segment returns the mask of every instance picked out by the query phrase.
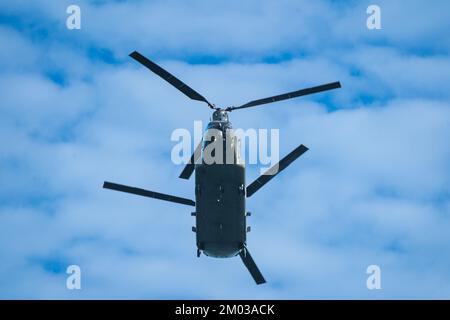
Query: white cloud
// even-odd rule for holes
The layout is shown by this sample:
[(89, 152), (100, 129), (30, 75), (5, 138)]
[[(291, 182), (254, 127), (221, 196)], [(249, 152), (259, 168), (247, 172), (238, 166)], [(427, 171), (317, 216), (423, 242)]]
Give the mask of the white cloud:
[[(131, 4), (115, 3), (99, 6), (80, 3), (86, 20), (81, 38), (58, 28), (48, 30), (53, 37), (37, 40), (39, 32), (0, 27), (0, 42), (9, 46), (20, 60), (4, 55), (0, 77), (1, 104), (0, 141), (4, 147), (1, 154), (0, 261), (0, 296), (18, 298), (187, 298), (424, 298), (450, 296), (448, 258), (441, 253), (448, 251), (449, 204), (450, 112), (446, 87), (449, 66), (447, 54), (427, 56), (402, 50), (413, 45), (400, 27), (388, 33), (392, 13), (388, 13), (384, 36), (393, 44), (374, 45), (370, 36), (354, 28), (346, 36), (344, 26), (355, 26), (355, 11), (348, 5), (314, 3), (266, 4), (258, 9), (222, 3), (219, 11), (211, 4), (194, 3), (191, 7), (173, 2), (171, 9), (159, 2)], [(170, 162), (170, 132), (177, 127), (192, 128), (192, 120), (207, 120), (210, 112), (201, 103), (193, 102), (130, 59), (126, 63), (109, 65), (91, 58), (88, 48), (90, 44), (110, 49), (120, 58), (135, 48), (162, 57), (157, 61), (217, 104), (226, 106), (311, 85), (340, 80), (344, 88), (331, 93), (230, 114), (235, 127), (281, 128), (281, 155), (303, 142), (311, 150), (249, 200), (248, 209), (253, 212), (249, 242), (250, 251), (270, 283), (257, 288), (238, 258), (226, 260), (195, 258), (195, 242), (189, 208), (100, 189), (104, 179), (193, 198), (192, 183), (177, 179), (180, 169)], [(64, 20), (63, 3), (43, 2), (38, 5), (1, 4), (6, 14), (25, 13), (30, 20), (41, 13), (43, 27)], [(82, 293), (65, 290), (65, 273), (50, 272), (45, 263), (80, 264), (84, 273)], [(365, 287), (367, 265), (376, 263), (383, 267), (383, 292), (369, 292)], [(180, 56), (201, 55), (225, 55), (231, 62), (214, 65), (190, 65), (176, 59)], [(260, 57), (301, 50), (318, 53), (278, 63), (262, 63)], [(443, 21), (419, 21), (417, 28), (425, 28), (424, 36), (434, 32)], [(51, 73), (63, 73), (63, 84), (52, 81)], [(249, 167), (247, 182), (257, 176), (256, 168)], [(341, 43), (334, 56), (331, 45)], [(374, 96), (366, 105), (362, 95)], [(332, 18), (342, 22), (332, 29)], [(354, 48), (348, 47), (350, 42), (358, 40)], [(340, 110), (330, 113), (330, 105)]]

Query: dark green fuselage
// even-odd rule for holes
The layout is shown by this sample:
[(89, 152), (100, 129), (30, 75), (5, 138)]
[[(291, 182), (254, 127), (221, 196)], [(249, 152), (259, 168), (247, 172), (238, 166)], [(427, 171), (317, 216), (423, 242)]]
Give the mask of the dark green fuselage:
[(215, 163), (209, 164), (205, 163), (205, 147), (208, 143), (204, 141), (201, 163), (195, 165), (196, 229), (197, 248), (207, 255), (214, 257), (231, 257), (237, 255), (243, 248), (246, 242), (246, 235), (245, 184), (245, 165), (239, 161), (238, 148), (233, 144), (233, 149), (236, 153), (232, 158), (232, 163), (226, 163), (226, 151), (225, 144), (231, 142), (226, 140), (235, 138), (226, 134), (226, 129), (231, 129), (231, 125), (228, 121), (228, 117), (225, 112), (216, 111), (206, 130), (216, 129), (223, 133), (223, 163)]
[(240, 186), (245, 185), (245, 169), (243, 165), (219, 164), (201, 164), (196, 166), (195, 174), (196, 184), (196, 225), (197, 247), (209, 256), (218, 257), (228, 257), (237, 255), (245, 243), (246, 239), (245, 191)]

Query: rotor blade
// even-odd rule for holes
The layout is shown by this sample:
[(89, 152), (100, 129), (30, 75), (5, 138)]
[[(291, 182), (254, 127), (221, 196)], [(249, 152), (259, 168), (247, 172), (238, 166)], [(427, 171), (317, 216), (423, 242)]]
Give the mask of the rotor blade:
[[(247, 248), (242, 249), (239, 254), (244, 264), (252, 276), (256, 283), (257, 285), (261, 284), (266, 283), (266, 281), (251, 256), (250, 253)], [(246, 252), (243, 251), (245, 250)]]
[(254, 100), (240, 106), (227, 108), (226, 111), (231, 111), (233, 110), (247, 108), (264, 104), (266, 104), (298, 97), (311, 94), (320, 92), (334, 89), (341, 88), (340, 82), (335, 82), (322, 85), (291, 92), (262, 99)]
[(259, 177), (246, 188), (246, 196), (249, 197), (252, 195), (273, 178), (283, 170), (287, 167), (300, 156), (308, 150), (308, 148), (302, 144), (286, 156), (279, 162), (273, 166), (262, 175)]
[(139, 188), (132, 187), (124, 185), (108, 182), (104, 181), (103, 188), (124, 192), (142, 196), (153, 198), (166, 201), (173, 202), (186, 205), (195, 206), (195, 202), (192, 200), (175, 196), (159, 193)]
[(214, 109), (214, 107), (208, 100), (186, 84), (167, 71), (136, 51), (134, 51), (129, 55), (134, 59), (146, 67), (166, 81), (179, 90), (191, 99), (206, 102), (208, 106)]
[(196, 148), (189, 161), (184, 168), (179, 177), (180, 178), (188, 180), (192, 174), (195, 168), (195, 164), (201, 156), (202, 145), (201, 141)]

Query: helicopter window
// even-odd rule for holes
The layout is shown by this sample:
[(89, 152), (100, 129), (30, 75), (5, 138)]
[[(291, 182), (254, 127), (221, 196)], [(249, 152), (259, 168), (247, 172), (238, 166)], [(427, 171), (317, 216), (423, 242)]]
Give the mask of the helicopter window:
[[(211, 152), (211, 156), (214, 157), (215, 157), (215, 147)], [(211, 140), (210, 142), (214, 142), (216, 139), (214, 135), (213, 137), (212, 135)]]
[(211, 136), (209, 140), (205, 139), (204, 142), (204, 147), (208, 146), (208, 145), (216, 140), (216, 137), (215, 136)]

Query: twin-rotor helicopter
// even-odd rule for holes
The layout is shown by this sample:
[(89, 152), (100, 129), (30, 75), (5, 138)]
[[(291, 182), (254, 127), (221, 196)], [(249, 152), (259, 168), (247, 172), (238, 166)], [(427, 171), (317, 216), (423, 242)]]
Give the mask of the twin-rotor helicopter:
[[(201, 253), (211, 257), (227, 258), (239, 255), (246, 267), (257, 284), (261, 284), (266, 282), (248, 250), (246, 236), (249, 229), (246, 220), (250, 213), (246, 211), (246, 200), (308, 150), (303, 144), (296, 148), (270, 169), (247, 186), (245, 178), (245, 166), (239, 156), (237, 137), (230, 133), (231, 123), (229, 119), (229, 113), (235, 110), (243, 109), (340, 88), (340, 82), (334, 82), (248, 102), (242, 105), (223, 108), (217, 107), (196, 91), (167, 71), (138, 52), (134, 51), (129, 55), (191, 99), (204, 102), (213, 110), (212, 117), (206, 128), (202, 142), (197, 146), (189, 161), (185, 166), (179, 177), (183, 179), (189, 179), (195, 170), (195, 201), (189, 199), (110, 182), (104, 182), (103, 188), (114, 190), (195, 207), (192, 213), (196, 220), (193, 230), (196, 234), (197, 256), (200, 257)], [(233, 151), (233, 156), (231, 160), (210, 163), (206, 158), (205, 150), (211, 141), (205, 137), (213, 131), (219, 134), (225, 145), (230, 146)]]

